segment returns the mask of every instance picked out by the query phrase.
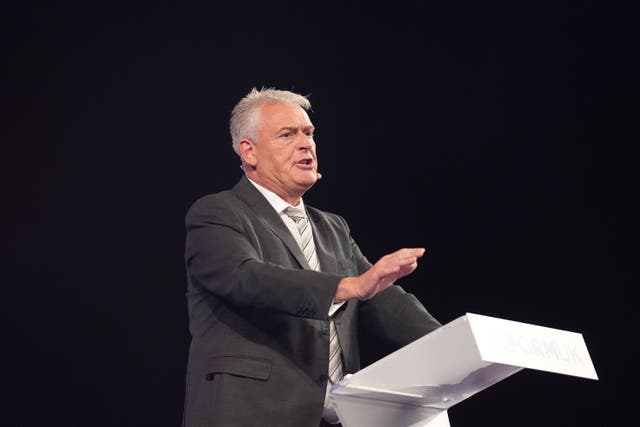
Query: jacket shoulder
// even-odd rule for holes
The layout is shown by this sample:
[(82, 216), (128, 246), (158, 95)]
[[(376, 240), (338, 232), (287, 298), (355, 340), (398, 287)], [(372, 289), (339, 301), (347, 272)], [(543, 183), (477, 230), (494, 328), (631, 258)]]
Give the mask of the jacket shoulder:
[(187, 215), (192, 212), (198, 212), (203, 210), (209, 208), (217, 206), (221, 206), (232, 203), (231, 199), (233, 198), (231, 190), (226, 190), (216, 193), (208, 194), (200, 197), (195, 200), (190, 206), (187, 211)]
[(226, 190), (221, 192), (205, 195), (199, 198), (189, 207), (185, 216), (185, 222), (188, 224), (207, 219), (212, 220), (217, 218), (226, 221), (232, 221), (244, 208), (242, 203), (231, 190)]

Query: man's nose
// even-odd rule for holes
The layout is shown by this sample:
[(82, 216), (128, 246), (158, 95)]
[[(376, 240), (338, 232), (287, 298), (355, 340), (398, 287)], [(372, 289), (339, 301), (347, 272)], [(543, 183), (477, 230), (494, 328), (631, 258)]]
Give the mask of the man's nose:
[(302, 150), (310, 150), (314, 145), (313, 139), (307, 135), (304, 134), (300, 134), (302, 135), (298, 137), (298, 148)]

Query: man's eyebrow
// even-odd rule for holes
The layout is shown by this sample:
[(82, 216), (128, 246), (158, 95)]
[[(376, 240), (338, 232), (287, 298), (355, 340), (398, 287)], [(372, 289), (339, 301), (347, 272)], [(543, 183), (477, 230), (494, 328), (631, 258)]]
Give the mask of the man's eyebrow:
[(286, 127), (282, 127), (276, 131), (279, 133), (286, 130), (287, 131), (297, 131), (298, 128), (294, 126), (284, 126)]
[[(278, 129), (276, 133), (279, 133), (283, 131), (297, 132), (299, 129), (298, 127), (294, 126), (285, 126)], [(308, 125), (310, 126), (306, 126), (302, 127), (302, 130), (310, 130), (314, 131), (315, 129), (316, 128), (312, 125)]]

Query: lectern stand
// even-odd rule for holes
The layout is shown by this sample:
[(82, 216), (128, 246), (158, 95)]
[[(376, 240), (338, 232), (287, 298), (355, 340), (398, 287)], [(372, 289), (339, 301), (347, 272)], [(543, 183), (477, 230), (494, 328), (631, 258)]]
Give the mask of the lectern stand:
[(343, 427), (450, 427), (447, 410), (458, 403), (521, 370), (527, 368), (592, 379), (598, 378), (581, 334), (476, 314), (468, 313), (356, 373), (347, 376), (332, 389), (331, 398)]

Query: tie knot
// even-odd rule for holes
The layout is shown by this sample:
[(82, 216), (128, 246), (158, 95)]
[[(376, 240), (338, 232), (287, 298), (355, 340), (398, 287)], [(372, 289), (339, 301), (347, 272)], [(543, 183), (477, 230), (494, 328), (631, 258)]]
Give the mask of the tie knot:
[(292, 219), (297, 223), (301, 221), (302, 220), (306, 219), (306, 212), (302, 208), (290, 206), (285, 209), (285, 213)]

